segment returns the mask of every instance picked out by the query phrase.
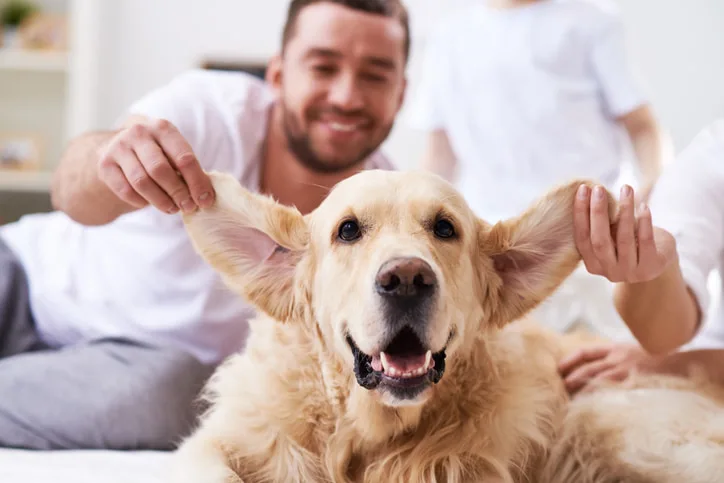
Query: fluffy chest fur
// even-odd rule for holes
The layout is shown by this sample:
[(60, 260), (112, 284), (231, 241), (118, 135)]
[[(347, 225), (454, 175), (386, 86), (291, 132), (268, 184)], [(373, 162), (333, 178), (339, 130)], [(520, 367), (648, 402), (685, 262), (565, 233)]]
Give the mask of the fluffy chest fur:
[(383, 481), (476, 481), (494, 476), (498, 481), (518, 481), (522, 471), (535, 467), (552, 437), (561, 414), (564, 392), (556, 375), (554, 357), (541, 338), (521, 326), (513, 325), (499, 333), (481, 334), (472, 353), (450, 361), (449, 371), (437, 386), (430, 402), (421, 408), (391, 408), (378, 404), (375, 393), (358, 387), (351, 370), (327, 353), (314, 329), (300, 324), (279, 324), (263, 318), (253, 322), (252, 333), (245, 353), (232, 359), (217, 373), (210, 388), (215, 406), (209, 420), (227, 455), (229, 465), (245, 482), (268, 481), (378, 482)]

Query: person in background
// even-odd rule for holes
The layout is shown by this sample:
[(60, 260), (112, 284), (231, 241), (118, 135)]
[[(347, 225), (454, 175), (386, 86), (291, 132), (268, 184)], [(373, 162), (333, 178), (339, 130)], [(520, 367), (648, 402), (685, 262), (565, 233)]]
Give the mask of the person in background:
[(211, 206), (215, 195), (206, 171), (231, 172), (246, 188), (264, 193), (305, 213), (312, 211), (335, 183), (364, 169), (395, 169), (378, 149), (390, 132), (404, 98), (410, 40), (407, 11), (398, 0), (294, 0), (290, 3), (279, 56), (269, 63), (266, 82), (240, 73), (197, 71), (186, 73), (148, 94), (130, 106), (118, 130), (85, 133), (70, 142), (51, 183), (54, 213), (30, 215), (0, 230), (0, 446), (40, 449), (171, 449), (193, 426), (197, 413), (193, 401), (215, 366), (229, 355), (244, 348), (251, 311), (195, 253), (179, 214)]
[(613, 232), (599, 187), (592, 192), (583, 186), (575, 203), (576, 242), (588, 271), (615, 283), (615, 306), (635, 339), (634, 343), (604, 344), (579, 351), (561, 363), (560, 370), (570, 392), (574, 394), (602, 380), (622, 380), (634, 371), (689, 375), (694, 367), (704, 370), (712, 380), (724, 385), (724, 313), (720, 305), (711, 308), (712, 293), (708, 285), (709, 276), (724, 269), (724, 119), (720, 119), (705, 128), (680, 155), (674, 163), (666, 167), (652, 192), (649, 205), (634, 211), (633, 192), (627, 190), (621, 200), (621, 214)]
[[(477, 0), (443, 20), (427, 40), (420, 79), (405, 116), (412, 128), (423, 131), (427, 139), (421, 165), (455, 183), (476, 213), (492, 223), (522, 213), (540, 194), (573, 178), (590, 178), (615, 191), (632, 172), (640, 180), (642, 199), (658, 177), (667, 143), (651, 107), (629, 68), (621, 18), (601, 0)], [(606, 286), (587, 277), (581, 269), (537, 311), (541, 320), (559, 330), (566, 330), (583, 316), (574, 310), (597, 312), (586, 309), (587, 294), (604, 291)]]

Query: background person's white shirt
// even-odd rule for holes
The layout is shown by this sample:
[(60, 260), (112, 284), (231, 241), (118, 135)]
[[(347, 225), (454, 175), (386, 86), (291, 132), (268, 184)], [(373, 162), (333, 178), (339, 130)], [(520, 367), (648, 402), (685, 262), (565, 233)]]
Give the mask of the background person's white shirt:
[(671, 165), (665, 168), (651, 195), (650, 205), (654, 224), (672, 233), (676, 240), (682, 274), (685, 281), (695, 295), (702, 311), (706, 315), (703, 328), (692, 343), (686, 347), (713, 347), (724, 348), (724, 314), (720, 303), (722, 299), (722, 286), (719, 278), (724, 267), (724, 118), (706, 127), (683, 151)]
[[(227, 289), (219, 277), (194, 251), (179, 215), (168, 215), (149, 207), (122, 216), (106, 226), (88, 227), (76, 223), (61, 212), (25, 216), (16, 223), (0, 227), (0, 235), (18, 256), (28, 275), (31, 298), (31, 309), (42, 337), (52, 345), (61, 346), (103, 337), (128, 337), (144, 342), (175, 346), (188, 351), (205, 362), (215, 362), (242, 348), (247, 336), (247, 319), (254, 313), (238, 296)], [(149, 94), (130, 107), (129, 113), (170, 120), (189, 142), (204, 169), (227, 172), (237, 177), (245, 187), (255, 191), (259, 189), (261, 146), (266, 134), (268, 115), (275, 99), (262, 81), (243, 74), (192, 70)], [(370, 168), (393, 169), (385, 157), (377, 151), (367, 162)]]
[(634, 174), (633, 151), (625, 131), (615, 122), (615, 118), (631, 111), (646, 102), (632, 77), (625, 53), (622, 25), (615, 12), (582, 0), (543, 0), (524, 6), (508, 9), (489, 8), (483, 0), (443, 21), (427, 42), (422, 74), (406, 116), (411, 127), (427, 131), (445, 129), (458, 160), (458, 187), (476, 212), (491, 221), (519, 214), (537, 197), (552, 186), (575, 177), (591, 177), (613, 189), (627, 169), (630, 183)]

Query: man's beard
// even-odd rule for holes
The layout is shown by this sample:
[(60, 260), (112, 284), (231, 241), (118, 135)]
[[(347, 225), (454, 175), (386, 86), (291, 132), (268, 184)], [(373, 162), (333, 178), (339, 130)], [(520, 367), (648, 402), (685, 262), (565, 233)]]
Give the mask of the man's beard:
[[(333, 174), (346, 171), (356, 166), (365, 160), (380, 146), (381, 142), (373, 143), (354, 156), (347, 159), (324, 159), (315, 152), (308, 132), (304, 132), (297, 117), (282, 104), (282, 123), (287, 142), (288, 148), (301, 164), (311, 171), (324, 174)], [(383, 134), (382, 139), (384, 140), (392, 129), (390, 125)]]

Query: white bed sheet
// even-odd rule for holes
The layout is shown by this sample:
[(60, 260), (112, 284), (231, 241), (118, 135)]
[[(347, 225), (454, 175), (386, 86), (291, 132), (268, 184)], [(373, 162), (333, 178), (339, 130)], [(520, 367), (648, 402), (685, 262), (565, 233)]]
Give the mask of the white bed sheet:
[(84, 451), (51, 451), (41, 452), (6, 449), (0, 449), (0, 482), (5, 483), (162, 483), (171, 453), (157, 452)]

